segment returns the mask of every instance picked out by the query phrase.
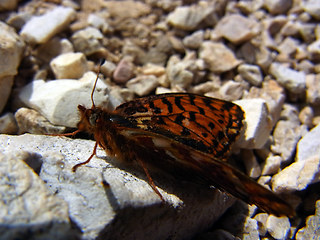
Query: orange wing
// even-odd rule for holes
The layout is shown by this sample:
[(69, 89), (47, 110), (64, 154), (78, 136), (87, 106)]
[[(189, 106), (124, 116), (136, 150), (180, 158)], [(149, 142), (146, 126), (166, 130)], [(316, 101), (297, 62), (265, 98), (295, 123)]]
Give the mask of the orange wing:
[(173, 93), (169, 94), (163, 94), (137, 99), (123, 104), (117, 107), (113, 113), (125, 117), (134, 127), (162, 135), (179, 142), (196, 150), (210, 154), (220, 159), (226, 159), (232, 144), (240, 133), (243, 123), (244, 114), (239, 106), (230, 102), (198, 95), (186, 93)]

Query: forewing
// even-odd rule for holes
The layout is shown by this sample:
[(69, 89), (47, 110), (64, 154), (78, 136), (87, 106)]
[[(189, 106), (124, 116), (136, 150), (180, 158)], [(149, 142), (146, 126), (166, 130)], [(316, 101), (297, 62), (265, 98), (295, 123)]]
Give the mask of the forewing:
[(237, 105), (230, 102), (198, 95), (186, 93), (174, 93), (170, 94), (164, 94), (141, 98), (122, 104), (113, 112), (124, 117), (135, 127), (165, 136), (202, 152), (212, 154), (216, 157), (222, 159), (226, 158), (230, 150), (231, 145), (239, 134), (243, 125), (244, 114), (241, 108)]

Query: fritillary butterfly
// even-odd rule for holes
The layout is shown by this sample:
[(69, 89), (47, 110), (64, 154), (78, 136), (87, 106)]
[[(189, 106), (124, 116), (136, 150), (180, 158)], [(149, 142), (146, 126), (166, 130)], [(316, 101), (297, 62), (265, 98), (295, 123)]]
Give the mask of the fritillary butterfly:
[(74, 171), (80, 166), (89, 162), (94, 155), (98, 146), (102, 147), (108, 155), (113, 156), (122, 161), (135, 161), (143, 168), (154, 191), (163, 199), (147, 170), (152, 167), (197, 183), (207, 186), (215, 186), (250, 204), (254, 204), (266, 212), (279, 216), (286, 215), (290, 217), (294, 216), (294, 210), (285, 202), (270, 191), (258, 184), (247, 176), (224, 161), (229, 155), (231, 146), (239, 134), (243, 126), (244, 113), (239, 106), (231, 102), (188, 93), (171, 93), (139, 98), (121, 105), (111, 112), (95, 106), (93, 100), (94, 88), (91, 95), (93, 105), (89, 110), (82, 105), (78, 106), (81, 116), (77, 132), (84, 131), (94, 135), (96, 142), (93, 153), (87, 161), (74, 166)]

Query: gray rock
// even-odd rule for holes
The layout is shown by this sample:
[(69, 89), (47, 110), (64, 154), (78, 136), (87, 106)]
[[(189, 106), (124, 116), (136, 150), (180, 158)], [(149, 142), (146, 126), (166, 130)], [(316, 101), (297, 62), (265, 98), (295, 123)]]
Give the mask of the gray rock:
[(76, 239), (77, 233), (71, 230), (71, 224), (69, 220), (68, 207), (67, 202), (48, 190), (44, 183), (39, 177), (24, 161), (39, 159), (39, 156), (30, 152), (10, 148), (10, 140), (8, 143), (6, 135), (2, 135), (1, 144), (0, 165), (0, 239), (28, 239)]
[[(91, 160), (89, 164), (79, 167), (75, 173), (70, 170), (75, 164), (86, 160), (92, 152), (94, 145), (94, 141), (35, 135), (10, 136), (0, 135), (0, 151), (7, 153), (12, 152), (19, 152), (21, 148), (30, 155), (36, 157), (42, 161), (40, 177), (46, 184), (47, 188), (58, 197), (68, 203), (69, 209), (69, 216), (72, 221), (83, 233), (83, 239), (93, 239), (99, 237), (105, 239), (134, 239), (165, 239), (173, 235), (178, 239), (191, 239), (194, 234), (202, 231), (212, 225), (231, 204), (233, 200), (226, 195), (217, 190), (200, 188), (196, 185), (175, 181), (173, 177), (164, 177), (152, 172), (152, 176), (166, 202), (162, 203), (158, 195), (156, 195), (148, 184), (144, 173), (125, 166), (114, 159), (107, 158), (104, 151), (98, 148), (96, 157)], [(37, 192), (33, 197), (38, 197)]]

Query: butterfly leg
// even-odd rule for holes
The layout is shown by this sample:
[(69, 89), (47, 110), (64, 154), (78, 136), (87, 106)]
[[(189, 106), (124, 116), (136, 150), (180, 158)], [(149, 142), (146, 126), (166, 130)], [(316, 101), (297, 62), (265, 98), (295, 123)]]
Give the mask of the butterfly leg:
[(90, 162), (90, 160), (94, 157), (92, 156), (96, 155), (96, 151), (98, 144), (96, 141), (93, 151), (93, 152), (89, 158), (85, 162), (79, 163), (74, 166), (73, 166), (72, 170), (74, 173), (77, 169), (77, 168)]
[(153, 180), (150, 175), (148, 170), (143, 161), (138, 157), (137, 160), (140, 165), (143, 169), (148, 179), (148, 182), (151, 187), (155, 193), (159, 196), (163, 203), (165, 202), (164, 198), (163, 197), (157, 188)]

